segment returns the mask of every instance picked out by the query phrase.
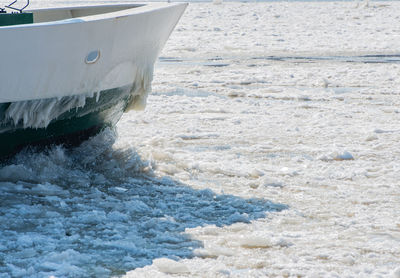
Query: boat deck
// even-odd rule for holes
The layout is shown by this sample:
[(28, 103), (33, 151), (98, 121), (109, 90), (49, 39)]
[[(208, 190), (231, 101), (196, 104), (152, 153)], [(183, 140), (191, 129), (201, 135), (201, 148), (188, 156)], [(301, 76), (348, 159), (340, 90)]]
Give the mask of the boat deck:
[(144, 6), (146, 4), (123, 4), (119, 5), (108, 5), (92, 7), (83, 7), (63, 8), (59, 8), (41, 9), (28, 11), (33, 13), (33, 23), (38, 23), (54, 21), (83, 17), (101, 14), (115, 12), (127, 9), (136, 8)]
[(25, 10), (21, 13), (17, 12), (9, 13), (5, 13), (4, 9), (0, 14), (0, 26), (8, 26), (24, 24), (40, 23), (64, 20), (68, 19), (77, 18), (101, 14), (116, 12), (123, 10), (141, 7), (146, 4), (142, 4), (137, 3), (135, 4), (131, 4), (111, 5), (78, 7), (60, 8), (52, 8), (32, 10)]

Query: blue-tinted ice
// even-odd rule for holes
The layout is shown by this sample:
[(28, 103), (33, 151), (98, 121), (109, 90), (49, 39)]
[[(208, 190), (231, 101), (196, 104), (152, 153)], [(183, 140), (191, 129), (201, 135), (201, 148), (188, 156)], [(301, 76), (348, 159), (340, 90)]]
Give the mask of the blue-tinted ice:
[(112, 148), (114, 137), (113, 132), (107, 131), (76, 149), (66, 150), (61, 147), (53, 147), (44, 152), (26, 151), (18, 155), (6, 165), (0, 167), (0, 269), (1, 277), (58, 276), (93, 276), (98, 277), (122, 274), (126, 271), (150, 264), (154, 258), (166, 257), (174, 259), (191, 257), (195, 248), (201, 247), (201, 242), (189, 238), (184, 232), (186, 228), (208, 225), (224, 226), (239, 222), (246, 222), (263, 217), (269, 212), (283, 210), (286, 206), (259, 199), (244, 199), (230, 195), (219, 195), (209, 190), (195, 190), (170, 178), (158, 178), (142, 172), (146, 165), (132, 149), (118, 150)]

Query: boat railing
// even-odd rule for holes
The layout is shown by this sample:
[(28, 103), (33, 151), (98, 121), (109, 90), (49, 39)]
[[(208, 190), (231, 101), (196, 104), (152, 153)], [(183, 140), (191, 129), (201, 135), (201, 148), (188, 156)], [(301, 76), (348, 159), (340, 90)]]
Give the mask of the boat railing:
[[(13, 5), (19, 0), (14, 0), (11, 4), (7, 5), (4, 7), (0, 7), (0, 27), (16, 25), (25, 24), (30, 24), (34, 22), (33, 19), (33, 13), (31, 12), (24, 12), (24, 9), (28, 7), (29, 5), (29, 0), (27, 0), (27, 1), (26, 5), (21, 8), (18, 8)], [(6, 9), (10, 9), (14, 11), (9, 12), (8, 13)]]
[(14, 1), (8, 5), (4, 6), (6, 7), (4, 8), (0, 8), (0, 13), (6, 13), (5, 8), (8, 8), (19, 12), (20, 13), (22, 13), (24, 9), (28, 7), (30, 3), (29, 0), (27, 0), (27, 1), (26, 5), (21, 8), (16, 8), (18, 7), (12, 6), (19, 0), (16, 0)]

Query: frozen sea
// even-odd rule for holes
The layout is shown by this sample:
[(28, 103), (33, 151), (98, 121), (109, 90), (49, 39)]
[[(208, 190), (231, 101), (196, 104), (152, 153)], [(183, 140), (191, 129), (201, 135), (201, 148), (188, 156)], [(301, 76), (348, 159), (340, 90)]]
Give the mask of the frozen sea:
[[(125, 113), (115, 130), (106, 130), (73, 150), (54, 145), (46, 151), (24, 150), (7, 163), (0, 166), (0, 277), (309, 277), (400, 277), (400, 2), (217, 2), (190, 4), (156, 63), (153, 86), (145, 111)], [(57, 1), (33, 2), (35, 7), (86, 4), (90, 1)]]

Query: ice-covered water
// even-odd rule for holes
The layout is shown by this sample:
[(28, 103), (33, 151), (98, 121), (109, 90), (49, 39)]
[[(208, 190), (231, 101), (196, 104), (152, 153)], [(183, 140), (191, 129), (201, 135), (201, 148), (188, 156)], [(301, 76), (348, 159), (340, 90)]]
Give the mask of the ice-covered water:
[(303, 2), (227, 3), (191, 3), (167, 44), (155, 68), (152, 94), (148, 98), (146, 111), (126, 113), (117, 126), (118, 137), (110, 130), (72, 150), (54, 147), (45, 152), (25, 151), (0, 168), (0, 234), (0, 277), (40, 277), (53, 275), (59, 277), (108, 277), (125, 273), (129, 277), (400, 277), (400, 173), (399, 152), (400, 130), (399, 96), (400, 2)]
[(0, 271), (4, 276), (21, 277), (33, 276), (42, 277), (75, 277), (90, 276), (101, 277), (121, 274), (129, 270), (151, 264), (152, 259), (163, 257), (178, 258), (192, 257), (195, 249), (201, 247), (202, 243), (183, 233), (186, 228), (209, 225), (223, 226), (238, 222), (247, 223), (252, 220), (264, 217), (266, 212), (283, 210), (285, 206), (258, 199), (245, 199), (231, 195), (217, 194), (209, 190), (196, 190), (173, 178), (152, 176), (148, 164), (141, 160), (132, 148), (113, 147), (114, 132), (108, 130), (77, 148), (69, 151), (57, 146), (43, 152), (28, 150), (18, 155), (11, 161), (0, 169), (0, 194), (0, 242), (1, 258)]

